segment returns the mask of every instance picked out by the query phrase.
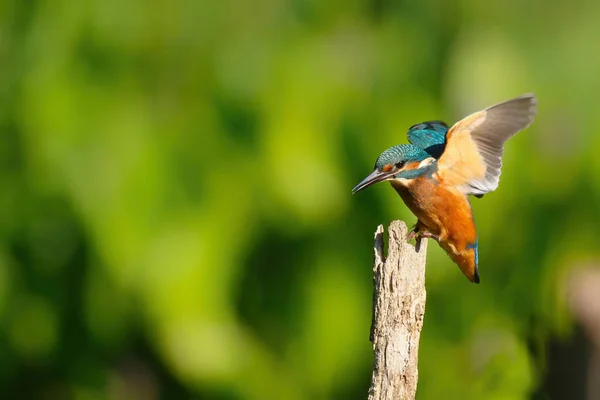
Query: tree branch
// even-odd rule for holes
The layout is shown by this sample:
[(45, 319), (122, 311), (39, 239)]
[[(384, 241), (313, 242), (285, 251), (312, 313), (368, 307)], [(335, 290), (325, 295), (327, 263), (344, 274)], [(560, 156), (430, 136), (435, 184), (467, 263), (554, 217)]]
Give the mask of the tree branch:
[(371, 341), (373, 342), (374, 358), (372, 380), (369, 392), (369, 400), (384, 400), (415, 399), (418, 379), (418, 352), (420, 333), (422, 328), (425, 309), (426, 293), (424, 284), (427, 242), (423, 240), (417, 245), (417, 249), (405, 241), (408, 230), (404, 222), (394, 220), (388, 230), (389, 243), (387, 260), (384, 255), (383, 236), (383, 225), (376, 229), (374, 250), (375, 254), (373, 271), (374, 275), (373, 320), (371, 330)]

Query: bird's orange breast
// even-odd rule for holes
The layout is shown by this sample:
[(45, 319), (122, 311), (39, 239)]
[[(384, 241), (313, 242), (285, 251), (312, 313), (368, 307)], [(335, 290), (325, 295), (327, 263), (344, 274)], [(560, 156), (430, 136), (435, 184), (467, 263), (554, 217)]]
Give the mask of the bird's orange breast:
[(454, 187), (444, 185), (427, 176), (422, 176), (403, 183), (391, 180), (392, 185), (402, 198), (411, 211), (416, 215), (420, 222), (421, 226), (433, 234), (440, 236), (440, 245), (471, 281), (477, 281), (477, 235), (471, 207), (466, 196)]

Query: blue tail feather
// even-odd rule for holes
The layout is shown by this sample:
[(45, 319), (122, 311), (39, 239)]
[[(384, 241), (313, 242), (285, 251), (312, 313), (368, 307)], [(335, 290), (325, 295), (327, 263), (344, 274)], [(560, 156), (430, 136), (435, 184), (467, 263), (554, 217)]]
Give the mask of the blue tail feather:
[(479, 273), (478, 268), (478, 239), (475, 239), (477, 240), (473, 243), (467, 245), (467, 249), (472, 249), (474, 250), (475, 262), (474, 283), (479, 283), (480, 281)]

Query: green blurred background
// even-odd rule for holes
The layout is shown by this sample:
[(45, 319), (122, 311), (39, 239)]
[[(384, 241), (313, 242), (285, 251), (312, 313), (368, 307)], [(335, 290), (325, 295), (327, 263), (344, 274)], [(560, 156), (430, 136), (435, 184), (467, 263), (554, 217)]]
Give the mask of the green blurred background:
[(376, 157), (387, 147), (404, 142), (410, 125), (435, 118), (453, 122), (471, 112), (526, 92), (536, 92), (540, 103), (537, 122), (508, 143), (499, 191), (473, 202), (480, 235), (481, 285), (471, 285), (437, 245), (430, 243), (427, 271), (427, 309), (420, 351), (419, 399), (529, 399), (584, 398), (591, 344), (569, 312), (566, 288), (577, 265), (594, 265), (599, 257), (600, 223), (600, 114), (597, 108), (600, 85), (600, 2), (589, 0), (476, 1), (306, 0), (126, 0), (0, 0), (0, 389), (11, 399), (366, 399), (371, 370), (372, 238), (376, 225), (398, 219), (416, 221), (393, 190), (384, 184), (352, 196), (349, 190), (371, 171)]

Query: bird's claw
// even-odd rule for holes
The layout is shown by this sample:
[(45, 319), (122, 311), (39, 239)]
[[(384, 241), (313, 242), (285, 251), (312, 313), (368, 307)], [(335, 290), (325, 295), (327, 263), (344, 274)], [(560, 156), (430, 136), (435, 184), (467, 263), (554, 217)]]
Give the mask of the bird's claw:
[(411, 231), (407, 236), (407, 241), (414, 239), (420, 240), (424, 238), (428, 239), (432, 239), (438, 242), (440, 241), (439, 235), (435, 235), (427, 231), (421, 231), (414, 229), (416, 230)]
[(418, 231), (416, 230), (412, 230), (407, 236), (406, 240), (409, 241), (417, 237), (418, 233)]

